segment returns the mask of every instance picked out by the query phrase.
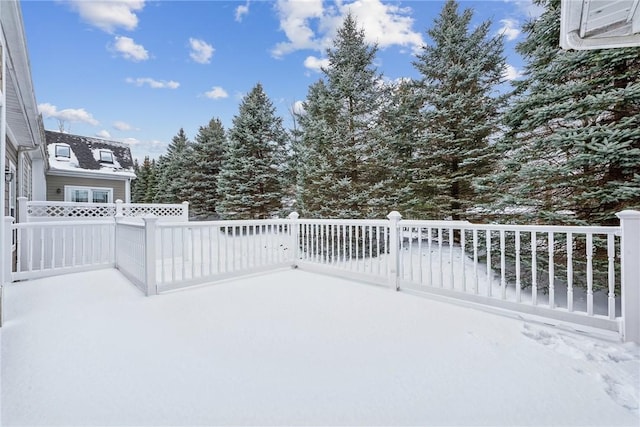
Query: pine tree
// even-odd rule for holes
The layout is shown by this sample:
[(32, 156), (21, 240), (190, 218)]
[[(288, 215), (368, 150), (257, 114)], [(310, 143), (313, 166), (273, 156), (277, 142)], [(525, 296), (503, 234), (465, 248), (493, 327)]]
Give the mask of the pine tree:
[(389, 212), (386, 181), (390, 172), (380, 160), (385, 147), (382, 129), (378, 124), (381, 105), (381, 77), (373, 65), (378, 47), (366, 45), (364, 31), (357, 28), (356, 20), (349, 13), (338, 31), (332, 47), (326, 51), (330, 65), (323, 69), (324, 78), (310, 86), (305, 104), (305, 113), (299, 117), (302, 133), (302, 137), (297, 151), (298, 161), (298, 183), (297, 200), (303, 215), (310, 217), (331, 217), (350, 218), (379, 217)]
[(194, 216), (205, 219), (217, 217), (216, 208), (218, 199), (217, 186), (218, 175), (222, 164), (226, 142), (225, 130), (219, 118), (212, 118), (207, 126), (201, 126), (195, 138), (189, 161), (190, 180), (186, 188), (187, 193), (189, 194), (190, 210)]
[(412, 184), (414, 177), (419, 175), (424, 166), (424, 160), (418, 156), (419, 151), (417, 142), (424, 131), (425, 124), (421, 114), (424, 98), (418, 83), (412, 80), (406, 79), (387, 86), (386, 101), (380, 119), (381, 124), (384, 128), (384, 135), (387, 142), (384, 154), (387, 167), (392, 173), (392, 178), (388, 184), (392, 191), (393, 198), (389, 198), (393, 206), (402, 213), (403, 217), (421, 219), (422, 212), (420, 208), (424, 203), (421, 197), (413, 191)]
[(489, 37), (491, 21), (485, 21), (474, 28), (470, 28), (473, 12), (469, 8), (459, 14), (456, 0), (448, 0), (433, 25), (427, 32), (432, 42), (424, 47), (414, 64), (422, 76), (422, 87), (425, 103), (424, 108), (425, 132), (418, 141), (416, 155), (423, 163), (422, 168), (416, 171), (410, 191), (423, 202), (413, 208), (425, 218), (449, 218), (458, 219), (469, 216), (469, 211), (479, 203), (479, 197), (473, 186), (474, 180), (490, 173), (492, 162), (489, 138), (496, 131), (502, 98), (495, 95), (497, 85), (502, 82), (505, 63), (501, 36)]
[(538, 0), (537, 3), (546, 7), (546, 12), (537, 20), (528, 23), (524, 29), (529, 37), (516, 48), (527, 62), (524, 79), (516, 84), (517, 98), (506, 113), (506, 124), (509, 130), (499, 144), (504, 160), (494, 183), (497, 194), (502, 194), (496, 207), (513, 211), (512, 207), (521, 207), (522, 217), (529, 221), (602, 225), (618, 224), (615, 213), (624, 209), (640, 207), (640, 56), (637, 48), (608, 49), (583, 51), (564, 51), (558, 47), (560, 24), (560, 0)]
[(275, 108), (263, 89), (262, 85), (258, 83), (243, 99), (240, 105), (238, 114), (233, 119), (233, 125), (229, 132), (229, 138), (225, 153), (225, 158), (218, 176), (218, 190), (219, 200), (216, 210), (224, 219), (262, 219), (269, 218), (279, 213), (282, 203), (284, 185), (283, 181), (287, 136), (282, 124), (282, 119), (275, 114)]
[(144, 196), (143, 203), (153, 203), (155, 195), (157, 194), (158, 188), (157, 176), (158, 174), (158, 165), (155, 159), (152, 159), (150, 165), (149, 172), (147, 178), (147, 187)]
[(133, 182), (132, 197), (132, 201), (135, 203), (146, 203), (147, 201), (146, 195), (147, 195), (149, 184), (149, 177), (151, 173), (151, 162), (149, 156), (145, 156), (142, 165), (138, 165), (136, 160), (136, 165), (137, 169), (136, 173), (137, 177)]
[(183, 201), (188, 201), (189, 196), (186, 191), (189, 181), (189, 153), (191, 149), (191, 144), (182, 128), (181, 128), (176, 136), (174, 136), (170, 145), (168, 146), (166, 155), (161, 157), (158, 164), (157, 189), (154, 199), (154, 203), (179, 203)]

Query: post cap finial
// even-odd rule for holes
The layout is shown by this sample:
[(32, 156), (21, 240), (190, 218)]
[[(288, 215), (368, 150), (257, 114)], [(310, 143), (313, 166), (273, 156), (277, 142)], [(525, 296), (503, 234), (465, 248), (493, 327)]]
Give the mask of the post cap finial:
[(394, 210), (395, 211), (391, 211), (387, 216), (388, 219), (391, 220), (399, 220), (403, 217), (402, 216), (399, 212)]

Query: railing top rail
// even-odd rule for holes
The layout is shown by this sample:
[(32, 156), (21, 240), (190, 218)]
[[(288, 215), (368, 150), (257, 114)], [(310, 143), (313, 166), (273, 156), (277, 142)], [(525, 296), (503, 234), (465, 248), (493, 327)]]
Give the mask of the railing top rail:
[(127, 217), (125, 218), (119, 218), (116, 222), (119, 226), (121, 225), (135, 227), (140, 228), (144, 228), (145, 224), (142, 218), (142, 217), (133, 218)]
[(378, 226), (389, 226), (390, 222), (388, 220), (372, 219), (308, 219), (302, 218), (298, 220), (298, 224), (315, 224), (338, 225), (355, 225)]
[(578, 234), (616, 234), (620, 233), (620, 226), (574, 226), (552, 225), (526, 225), (504, 224), (477, 224), (461, 221), (430, 221), (404, 220), (400, 222), (400, 226), (420, 227), (464, 229), (469, 230), (511, 231), (532, 232), (577, 233)]
[(83, 220), (75, 221), (77, 220), (61, 221), (52, 221), (32, 222), (16, 223), (12, 224), (12, 228), (17, 229), (37, 228), (50, 227), (59, 227), (70, 228), (76, 226), (86, 226), (107, 225), (111, 225), (115, 223), (114, 219), (111, 217), (107, 217), (104, 219), (87, 220)]
[(218, 226), (218, 227), (241, 226), (268, 225), (270, 224), (277, 225), (282, 225), (291, 224), (291, 221), (287, 219), (261, 219), (256, 220), (228, 220), (206, 221), (188, 221), (158, 223), (158, 227), (166, 228), (175, 227), (187, 227), (192, 228)]
[(137, 207), (146, 208), (167, 207), (172, 207), (183, 208), (183, 203), (165, 203), (161, 204), (157, 203), (122, 203), (123, 208), (124, 207)]
[(85, 207), (111, 207), (115, 206), (115, 203), (105, 203), (83, 202), (74, 202), (52, 201), (28, 201), (26, 206), (52, 206)]

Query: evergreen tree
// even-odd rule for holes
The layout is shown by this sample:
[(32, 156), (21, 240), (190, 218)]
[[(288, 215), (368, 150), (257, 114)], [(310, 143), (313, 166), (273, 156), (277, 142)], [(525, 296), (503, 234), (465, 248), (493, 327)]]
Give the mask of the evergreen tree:
[(490, 37), (490, 20), (470, 29), (473, 12), (469, 8), (459, 14), (456, 0), (448, 0), (431, 28), (426, 31), (433, 43), (424, 46), (414, 65), (422, 75), (422, 86), (425, 103), (424, 108), (425, 132), (419, 140), (416, 155), (423, 163), (422, 168), (416, 171), (410, 191), (423, 202), (414, 208), (425, 218), (460, 218), (469, 217), (469, 209), (478, 205), (479, 199), (473, 185), (474, 180), (490, 173), (492, 162), (489, 140), (491, 135), (496, 132), (502, 98), (495, 95), (496, 86), (502, 82), (505, 64), (502, 36)]
[(189, 182), (189, 157), (191, 148), (191, 144), (182, 128), (181, 128), (176, 136), (173, 137), (170, 145), (168, 146), (166, 155), (161, 157), (158, 164), (157, 189), (154, 198), (154, 203), (180, 203), (183, 201), (188, 201), (189, 196), (186, 190)]
[(189, 194), (190, 210), (194, 216), (205, 219), (217, 217), (216, 206), (218, 198), (217, 187), (217, 181), (223, 158), (226, 139), (224, 127), (218, 118), (212, 118), (207, 126), (201, 126), (195, 138), (189, 164), (190, 180), (186, 188), (187, 193)]
[(155, 195), (157, 194), (158, 188), (157, 176), (158, 174), (158, 168), (157, 163), (155, 159), (151, 160), (151, 161), (147, 178), (147, 185), (143, 201), (145, 203), (153, 203)]
[(282, 118), (275, 116), (275, 108), (265, 93), (261, 84), (257, 84), (241, 102), (238, 115), (233, 118), (233, 125), (229, 132), (229, 139), (225, 152), (225, 158), (218, 176), (218, 190), (219, 200), (216, 210), (223, 218), (234, 219), (260, 219), (269, 218), (279, 213), (282, 204), (283, 192), (283, 174), (287, 136), (282, 124)]
[(419, 157), (418, 143), (425, 128), (425, 124), (421, 114), (421, 110), (424, 104), (423, 92), (415, 81), (406, 79), (389, 85), (385, 98), (386, 102), (381, 115), (380, 120), (383, 127), (386, 141), (385, 159), (389, 169), (392, 173), (392, 178), (388, 184), (393, 195), (391, 202), (402, 213), (403, 217), (421, 219), (422, 212), (420, 208), (424, 203), (423, 199), (413, 191), (412, 184), (414, 177), (419, 175), (424, 166), (424, 159)]
[(310, 86), (305, 104), (305, 113), (299, 117), (302, 136), (297, 152), (298, 160), (298, 185), (297, 200), (303, 215), (310, 217), (337, 217), (348, 218), (379, 217), (388, 213), (389, 207), (386, 182), (390, 173), (381, 160), (385, 153), (382, 129), (378, 124), (381, 105), (381, 77), (373, 65), (378, 47), (366, 45), (364, 31), (357, 28), (356, 20), (349, 13), (338, 31), (332, 47), (326, 51), (330, 65), (323, 69), (324, 78)]
[(149, 156), (145, 156), (142, 165), (138, 165), (137, 161), (136, 159), (135, 165), (137, 178), (133, 181), (132, 198), (133, 203), (146, 203), (147, 199), (146, 195), (147, 195), (149, 184), (149, 177), (151, 173), (151, 163)]
[(618, 224), (615, 213), (624, 209), (640, 208), (640, 56), (637, 48), (628, 48), (579, 51), (565, 51), (558, 47), (560, 28), (560, 0), (537, 0), (547, 9), (540, 18), (525, 25), (527, 39), (516, 47), (527, 63), (524, 79), (516, 84), (517, 98), (506, 114), (507, 133), (499, 144), (504, 160), (493, 184), (500, 195), (497, 207), (513, 212), (512, 206), (521, 207), (520, 211), (526, 221), (603, 225)]

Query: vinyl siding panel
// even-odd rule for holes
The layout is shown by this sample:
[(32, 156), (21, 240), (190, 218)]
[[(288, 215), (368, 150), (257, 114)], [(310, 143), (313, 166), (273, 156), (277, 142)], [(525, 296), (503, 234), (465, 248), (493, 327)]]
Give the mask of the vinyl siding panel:
[[(7, 140), (5, 157), (6, 159), (6, 166), (9, 167), (13, 165), (17, 167), (17, 149)], [(9, 208), (10, 205), (9, 196), (10, 193), (9, 186), (15, 186), (15, 181), (17, 177), (14, 177), (14, 180), (12, 182), (5, 185), (5, 192), (4, 196), (5, 202), (5, 210), (4, 215), (6, 216), (10, 215)], [(4, 170), (2, 178), (4, 180)]]
[[(73, 186), (97, 188), (113, 188), (113, 201), (114, 201), (119, 199), (125, 201), (125, 181), (98, 179), (71, 177), (63, 176), (47, 175), (47, 200), (52, 201), (64, 201), (65, 190), (65, 186)], [(59, 194), (56, 189), (61, 189)]]

